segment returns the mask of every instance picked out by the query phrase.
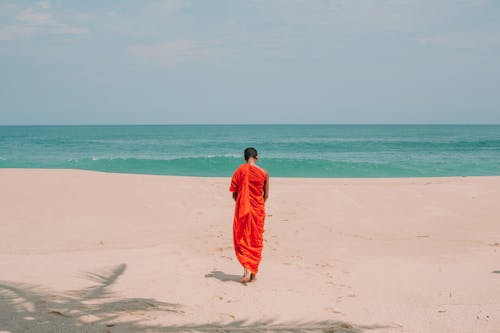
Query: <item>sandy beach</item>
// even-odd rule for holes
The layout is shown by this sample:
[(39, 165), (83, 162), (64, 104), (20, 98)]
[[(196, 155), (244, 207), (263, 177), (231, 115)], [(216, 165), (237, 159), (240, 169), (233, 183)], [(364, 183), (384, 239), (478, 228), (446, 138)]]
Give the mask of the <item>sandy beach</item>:
[(232, 240), (233, 201), (228, 191), (229, 179), (120, 174), (60, 169), (0, 169), (0, 332), (256, 332), (260, 331), (279, 332), (500, 332), (500, 177), (401, 178), (389, 179), (302, 179), (272, 178), (267, 212), (263, 258), (257, 282), (244, 285), (238, 282), (242, 270), (233, 253)]

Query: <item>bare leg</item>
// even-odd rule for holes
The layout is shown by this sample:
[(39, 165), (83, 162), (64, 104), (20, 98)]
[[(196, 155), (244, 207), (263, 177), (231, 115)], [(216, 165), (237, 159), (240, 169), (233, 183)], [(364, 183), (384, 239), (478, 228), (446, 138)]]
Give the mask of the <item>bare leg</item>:
[(245, 268), (244, 270), (244, 274), (240, 280), (241, 283), (246, 283), (250, 281), (251, 279), (251, 274), (249, 270)]

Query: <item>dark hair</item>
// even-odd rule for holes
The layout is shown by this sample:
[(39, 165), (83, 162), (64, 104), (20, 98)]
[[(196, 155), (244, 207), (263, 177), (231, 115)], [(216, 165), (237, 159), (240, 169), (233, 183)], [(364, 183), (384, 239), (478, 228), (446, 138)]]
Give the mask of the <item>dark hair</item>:
[(244, 157), (247, 162), (249, 158), (255, 158), (259, 155), (258, 154), (256, 149), (252, 147), (249, 147), (244, 150)]

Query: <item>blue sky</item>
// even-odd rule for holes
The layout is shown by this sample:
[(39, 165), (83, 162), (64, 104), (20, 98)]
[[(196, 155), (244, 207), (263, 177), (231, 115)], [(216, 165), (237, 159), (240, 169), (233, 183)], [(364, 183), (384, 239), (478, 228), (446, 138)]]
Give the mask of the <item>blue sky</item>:
[(69, 1), (16, 1), (0, 0), (0, 124), (154, 124), (211, 123), (500, 123), (500, 1), (495, 0), (362, 0), (237, 0)]

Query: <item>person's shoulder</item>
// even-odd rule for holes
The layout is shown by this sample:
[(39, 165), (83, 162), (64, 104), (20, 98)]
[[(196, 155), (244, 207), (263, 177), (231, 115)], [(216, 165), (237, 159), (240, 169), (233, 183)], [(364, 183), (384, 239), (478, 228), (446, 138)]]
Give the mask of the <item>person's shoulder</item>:
[(241, 164), (235, 169), (234, 173), (239, 173), (243, 171), (245, 167), (245, 164)]
[(267, 179), (269, 176), (269, 174), (267, 170), (257, 165), (255, 165), (263, 174)]

